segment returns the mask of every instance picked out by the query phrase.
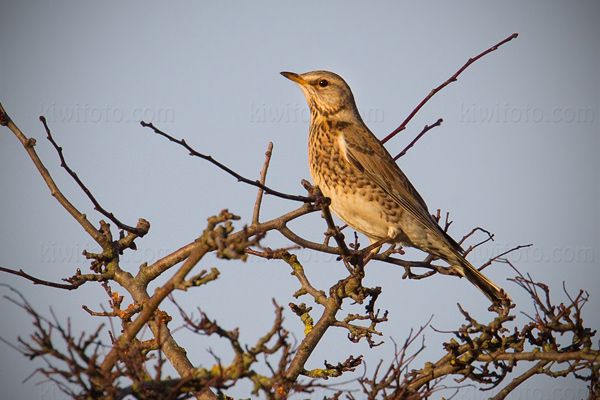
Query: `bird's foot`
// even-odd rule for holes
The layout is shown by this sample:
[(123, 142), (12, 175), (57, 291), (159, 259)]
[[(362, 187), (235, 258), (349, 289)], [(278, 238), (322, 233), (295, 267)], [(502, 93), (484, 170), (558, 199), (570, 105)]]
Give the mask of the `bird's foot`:
[(391, 239), (389, 238), (386, 238), (373, 242), (368, 246), (361, 250), (360, 250), (359, 254), (362, 258), (363, 264), (364, 265), (369, 261), (378, 253), (383, 245)]

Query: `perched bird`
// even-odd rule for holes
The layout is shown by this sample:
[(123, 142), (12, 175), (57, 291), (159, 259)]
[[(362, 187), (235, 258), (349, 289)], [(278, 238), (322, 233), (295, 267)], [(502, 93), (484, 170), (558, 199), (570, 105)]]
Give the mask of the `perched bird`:
[(326, 71), (313, 71), (302, 74), (280, 72), (283, 76), (297, 83), (303, 92), (309, 105), (311, 113), (309, 136), (309, 165), (314, 184), (320, 189), (323, 195), (331, 199), (331, 210), (352, 228), (368, 237), (375, 254), (384, 243), (397, 243), (422, 250), (446, 261), (462, 276), (468, 279), (494, 303), (501, 303), (505, 299), (509, 299), (505, 292), (470, 264), (463, 255), (463, 249), (438, 224), (428, 210), (427, 205), (386, 149), (364, 123), (357, 109), (351, 89), (341, 77), (334, 73)]

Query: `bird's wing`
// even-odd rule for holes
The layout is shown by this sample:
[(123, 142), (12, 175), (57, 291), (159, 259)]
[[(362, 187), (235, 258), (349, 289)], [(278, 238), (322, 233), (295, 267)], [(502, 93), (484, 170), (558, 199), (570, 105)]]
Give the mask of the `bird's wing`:
[(364, 125), (350, 124), (343, 129), (343, 152), (347, 161), (365, 174), (368, 178), (389, 195), (425, 227), (440, 234), (461, 254), (462, 248), (448, 235), (441, 228), (429, 212), (425, 202), (382, 144)]

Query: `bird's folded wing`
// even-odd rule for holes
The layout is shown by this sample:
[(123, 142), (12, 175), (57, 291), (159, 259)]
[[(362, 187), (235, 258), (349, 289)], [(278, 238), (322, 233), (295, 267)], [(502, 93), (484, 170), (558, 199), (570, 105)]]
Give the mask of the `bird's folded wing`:
[(440, 234), (447, 239), (451, 246), (462, 252), (460, 246), (442, 230), (429, 212), (426, 204), (415, 188), (397, 165), (390, 154), (374, 135), (364, 126), (350, 125), (344, 128), (343, 138), (345, 149), (344, 153), (346, 160), (360, 170), (373, 182), (391, 197), (426, 228)]

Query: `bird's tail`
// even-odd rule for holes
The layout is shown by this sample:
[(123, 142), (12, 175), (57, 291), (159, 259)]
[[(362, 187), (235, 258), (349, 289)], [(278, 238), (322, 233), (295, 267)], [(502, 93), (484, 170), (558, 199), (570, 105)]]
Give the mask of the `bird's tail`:
[(473, 266), (461, 255), (457, 255), (460, 266), (457, 268), (458, 272), (475, 286), (494, 303), (501, 305), (507, 300), (512, 301), (506, 292), (494, 283)]

